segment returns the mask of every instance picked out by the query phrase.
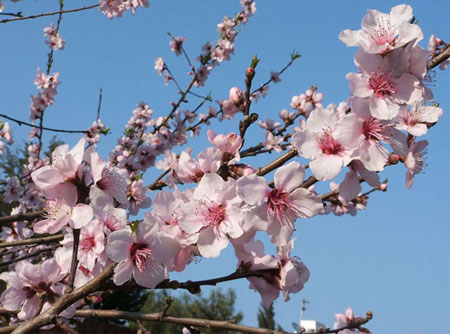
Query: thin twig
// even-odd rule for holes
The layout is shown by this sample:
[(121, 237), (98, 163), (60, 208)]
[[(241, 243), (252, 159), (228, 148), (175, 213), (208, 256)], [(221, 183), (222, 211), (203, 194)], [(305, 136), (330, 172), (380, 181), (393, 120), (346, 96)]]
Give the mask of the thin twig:
[(450, 44), (447, 44), (439, 53), (432, 57), (432, 59), (428, 62), (427, 67), (428, 70), (430, 70), (437, 66), (446, 60), (450, 58)]
[(39, 238), (34, 238), (23, 240), (8, 242), (4, 242), (0, 243), (0, 248), (4, 248), (9, 247), (27, 245), (33, 245), (44, 244), (57, 241), (63, 240), (64, 236), (63, 234), (58, 234), (56, 235)]
[(10, 261), (0, 263), (0, 267), (8, 265), (30, 258), (34, 257), (42, 253), (55, 250), (56, 247), (51, 247), (47, 248), (38, 250), (37, 251), (30, 254), (25, 255), (14, 259)]
[(97, 114), (96, 120), (97, 122), (100, 118), (101, 109), (102, 101), (103, 92), (102, 88), (100, 88), (99, 95), (99, 99), (98, 103)]
[(66, 294), (72, 292), (74, 286), (75, 276), (77, 271), (78, 263), (78, 249), (80, 237), (80, 229), (73, 229), (73, 246), (71, 263), (71, 267), (69, 277), (69, 281), (68, 286), (65, 292)]
[[(4, 114), (0, 114), (0, 116), (16, 123), (20, 126), (24, 125), (29, 127), (36, 128), (40, 129), (41, 127), (37, 125), (23, 121), (16, 119)], [(43, 130), (55, 132), (68, 133), (87, 133), (90, 131), (86, 130), (71, 130), (59, 129), (44, 127), (42, 127)]]
[(40, 217), (44, 214), (45, 210), (39, 210), (41, 211), (37, 211), (25, 213), (21, 213), (13, 215), (8, 216), (0, 217), (0, 226), (2, 225), (6, 225), (14, 222), (21, 221), (30, 221)]
[(4, 23), (16, 21), (20, 21), (25, 20), (38, 18), (47, 16), (51, 16), (60, 14), (76, 12), (91, 9), (99, 6), (99, 4), (94, 4), (94, 5), (77, 8), (75, 9), (63, 10), (52, 12), (37, 14), (33, 15), (14, 18), (10, 19), (0, 20), (0, 23)]

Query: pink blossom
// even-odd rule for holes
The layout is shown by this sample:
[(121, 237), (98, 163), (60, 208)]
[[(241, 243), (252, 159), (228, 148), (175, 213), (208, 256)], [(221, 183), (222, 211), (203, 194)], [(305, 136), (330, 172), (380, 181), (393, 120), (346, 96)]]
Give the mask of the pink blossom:
[(414, 104), (411, 108), (407, 107), (402, 108), (399, 114), (396, 119), (397, 123), (396, 128), (400, 130), (405, 130), (413, 136), (420, 136), (426, 134), (428, 129), (428, 125), (431, 125), (437, 122), (439, 117), (443, 114), (443, 110), (441, 108), (434, 106), (426, 106), (422, 100)]
[(24, 189), (21, 185), (18, 178), (16, 176), (12, 176), (7, 178), (7, 184), (5, 188), (4, 197), (4, 201), (10, 203), (18, 200)]
[(129, 208), (130, 214), (135, 215), (138, 213), (139, 209), (143, 209), (147, 208), (151, 205), (151, 201), (150, 197), (146, 195), (146, 191), (144, 188), (143, 180), (142, 179), (132, 182), (130, 187), (129, 200)]
[(354, 98), (352, 101), (352, 113), (345, 115), (337, 125), (335, 129), (339, 132), (338, 139), (344, 146), (358, 145), (358, 152), (359, 158), (367, 169), (371, 171), (379, 171), (383, 170), (389, 155), (389, 151), (381, 144), (384, 142), (390, 144), (395, 154), (402, 155), (406, 154), (407, 150), (407, 139), (405, 134), (395, 128), (395, 123), (391, 121), (380, 120), (372, 116), (369, 109), (370, 104), (367, 99), (362, 99)]
[(169, 45), (170, 43), (170, 48), (177, 56), (181, 55), (182, 51), (182, 45), (183, 43), (186, 39), (186, 37), (181, 37), (174, 37), (170, 40)]
[(56, 187), (63, 183), (73, 188), (73, 191), (76, 192), (76, 189), (73, 183), (76, 177), (77, 172), (82, 162), (84, 153), (85, 139), (81, 138), (79, 142), (69, 151), (69, 145), (61, 145), (55, 148), (55, 149), (52, 153), (52, 162), (51, 166), (45, 166), (38, 169), (31, 174), (34, 183), (47, 197), (51, 197), (51, 193), (54, 189)]
[(403, 158), (404, 165), (407, 169), (406, 180), (406, 186), (409, 190), (412, 186), (414, 181), (414, 175), (421, 173), (424, 167), (424, 157), (423, 157), (426, 152), (425, 150), (429, 142), (425, 140), (417, 142), (413, 139), (409, 146), (409, 150), (407, 154)]
[(322, 208), (322, 200), (305, 189), (300, 187), (303, 182), (305, 173), (304, 168), (297, 162), (293, 162), (279, 168), (275, 173), (273, 189), (268, 186), (264, 178), (254, 175), (247, 176), (240, 178), (237, 182), (239, 197), (252, 209), (246, 217), (245, 228), (247, 230), (251, 227), (265, 231), (271, 236), (272, 240), (275, 244), (280, 245), (287, 243), (293, 232), (295, 218), (303, 218), (312, 217), (319, 213)]
[(197, 246), (201, 254), (206, 257), (218, 257), (220, 253), (228, 244), (230, 238), (236, 238), (243, 234), (242, 225), (243, 214), (236, 203), (236, 188), (234, 180), (230, 178), (226, 183), (221, 177), (216, 174), (205, 174), (193, 194), (193, 200), (185, 204), (179, 209), (182, 217), (179, 222), (181, 228), (188, 233), (199, 233)]
[(155, 64), (154, 68), (157, 72), (158, 75), (162, 75), (163, 71), (165, 67), (165, 65), (164, 61), (162, 57), (158, 57), (155, 61)]
[(110, 19), (111, 19), (115, 17), (122, 17), (126, 9), (124, 0), (99, 0), (100, 5), (98, 9)]
[(344, 145), (338, 138), (345, 131), (356, 139), (358, 138), (359, 134), (355, 132), (337, 128), (338, 120), (336, 114), (326, 109), (314, 109), (311, 113), (306, 123), (306, 129), (296, 132), (292, 138), (292, 142), (299, 151), (299, 155), (311, 160), (310, 167), (315, 177), (320, 180), (329, 180), (338, 175), (342, 168), (348, 164), (355, 156), (354, 152), (359, 142), (350, 142), (351, 146)]
[[(64, 286), (59, 282), (65, 277), (65, 273), (61, 273), (58, 265), (54, 259), (45, 260), (39, 267), (28, 262), (23, 262), (16, 265), (15, 272), (5, 272), (0, 275), (0, 279), (4, 280), (8, 284), (8, 288), (4, 291), (1, 297), (2, 304), (5, 309), (14, 311), (21, 310), (18, 314), (19, 319), (24, 320), (32, 318), (36, 316), (38, 312), (39, 299), (43, 297), (44, 303), (43, 311), (50, 307), (54, 302), (62, 296)], [(71, 315), (76, 307), (72, 305), (68, 310), (64, 311), (61, 315), (66, 317)]]
[(83, 227), (80, 234), (79, 245), (78, 259), (83, 266), (91, 271), (94, 268), (97, 258), (101, 256), (104, 251), (105, 247), (105, 237), (102, 224), (98, 220), (94, 220), (89, 224)]
[(242, 138), (234, 133), (230, 133), (227, 135), (221, 135), (223, 134), (216, 135), (213, 130), (209, 129), (208, 132), (208, 138), (211, 144), (215, 146), (224, 153), (228, 153), (231, 155), (237, 154), (242, 145)]
[(360, 46), (364, 52), (372, 54), (384, 54), (396, 48), (399, 48), (411, 42), (415, 44), (420, 41), (423, 37), (422, 31), (417, 24), (413, 24), (409, 22), (413, 15), (411, 6), (407, 5), (399, 5), (392, 8), (389, 14), (382, 13), (376, 10), (368, 10), (368, 11), (362, 22), (362, 29), (357, 31), (345, 30), (339, 34), (339, 38), (348, 46)]
[(283, 292), (285, 302), (290, 300), (289, 293), (296, 293), (303, 289), (304, 285), (309, 279), (310, 273), (307, 267), (296, 257), (291, 257), (290, 254), (294, 246), (294, 239), (285, 245), (278, 247), (278, 265), (280, 269), (280, 287)]
[(93, 219), (93, 210), (90, 206), (81, 203), (77, 204), (77, 193), (73, 191), (73, 188), (69, 187), (67, 183), (63, 183), (53, 189), (54, 194), (51, 198), (47, 200), (45, 208), (46, 212), (44, 216), (46, 219), (39, 221), (33, 225), (33, 230), (37, 233), (48, 233), (52, 234), (59, 231), (68, 224), (73, 228), (78, 229), (88, 224)]
[(91, 201), (95, 202), (101, 196), (108, 196), (114, 198), (123, 205), (128, 206), (127, 190), (128, 188), (128, 173), (125, 169), (107, 166), (105, 162), (91, 146), (86, 152), (86, 160), (91, 167), (94, 184), (91, 188), (90, 193)]
[(158, 232), (158, 225), (151, 226), (143, 221), (136, 229), (134, 233), (126, 229), (116, 231), (110, 234), (106, 248), (106, 252), (109, 258), (118, 263), (114, 271), (114, 275), (113, 280), (116, 285), (121, 285), (128, 281), (133, 276), (137, 284), (149, 288), (153, 288), (159, 283), (167, 278), (166, 272), (166, 268), (176, 253), (179, 247), (176, 240), (164, 233)]
[(346, 77), (349, 81), (352, 96), (369, 99), (369, 106), (371, 114), (376, 118), (385, 120), (395, 118), (399, 112), (401, 104), (411, 104), (421, 98), (423, 92), (420, 86), (419, 80), (413, 75), (409, 73), (410, 55), (405, 49), (397, 49), (383, 57), (380, 55), (368, 54), (358, 51), (355, 57), (355, 62), (362, 73), (349, 73)]
[(45, 42), (45, 43), (49, 45), (50, 48), (54, 51), (58, 49), (63, 49), (65, 44), (65, 40), (61, 38), (60, 34), (58, 32), (56, 27), (52, 24), (48, 27), (44, 28), (44, 36), (49, 39)]

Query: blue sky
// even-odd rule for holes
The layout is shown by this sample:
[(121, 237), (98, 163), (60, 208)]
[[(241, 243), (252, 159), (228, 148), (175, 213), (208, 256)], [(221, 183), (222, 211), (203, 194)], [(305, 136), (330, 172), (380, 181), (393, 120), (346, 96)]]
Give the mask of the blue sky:
[[(323, 216), (297, 222), (295, 255), (300, 256), (311, 271), (311, 277), (305, 288), (288, 303), (278, 300), (275, 304), (276, 320), (288, 331), (299, 318), (302, 297), (310, 301), (304, 317), (333, 325), (335, 312), (344, 312), (347, 306), (352, 306), (358, 316), (370, 310), (375, 314), (368, 327), (375, 333), (441, 333), (450, 314), (449, 300), (450, 266), (449, 187), (450, 155), (445, 128), (448, 124), (450, 74), (437, 69), (435, 81), (432, 85), (436, 100), (444, 110), (444, 115), (424, 138), (430, 142), (424, 174), (418, 175), (411, 191), (405, 188), (405, 169), (399, 165), (382, 172), (382, 178), (389, 178), (389, 192), (372, 194), (367, 210), (354, 217)], [(62, 21), (60, 33), (67, 40), (65, 50), (56, 52), (53, 69), (60, 72), (61, 85), (55, 103), (46, 113), (45, 126), (71, 129), (84, 129), (90, 126), (96, 115), (99, 87), (103, 88), (102, 120), (113, 131), (98, 147), (105, 159), (115, 143), (136, 104), (145, 100), (154, 110), (156, 115), (163, 115), (170, 110), (170, 102), (177, 99), (177, 89), (172, 85), (165, 87), (153, 68), (155, 58), (162, 56), (183, 86), (187, 85), (189, 69), (184, 59), (176, 57), (169, 49), (168, 31), (177, 36), (187, 36), (185, 46), (192, 59), (197, 56), (204, 42), (217, 40), (216, 25), (224, 15), (231, 15), (239, 10), (239, 1), (189, 1), (153, 0), (149, 9), (138, 9), (136, 15), (110, 21), (96, 10), (66, 15)], [(264, 83), (272, 70), (278, 70), (286, 64), (293, 49), (303, 55), (282, 78), (282, 82), (270, 88), (268, 97), (253, 105), (253, 112), (258, 112), (261, 119), (276, 118), (281, 109), (288, 108), (292, 97), (315, 85), (325, 94), (324, 105), (347, 100), (349, 90), (345, 75), (356, 70), (352, 60), (357, 48), (348, 48), (336, 37), (344, 29), (358, 29), (367, 9), (375, 8), (386, 13), (399, 2), (390, 1), (267, 1), (256, 1), (257, 13), (243, 28), (237, 39), (235, 57), (212, 72), (205, 88), (197, 90), (201, 95), (210, 92), (214, 99), (226, 99), (230, 86), (244, 87), (244, 72), (255, 52), (261, 60), (254, 83)], [(29, 117), (30, 95), (37, 93), (33, 83), (37, 67), (45, 68), (47, 50), (42, 29), (57, 20), (55, 16), (1, 25), (0, 86), (1, 112), (27, 121)], [(424, 48), (431, 33), (450, 41), (449, 1), (435, 1), (428, 5), (423, 1), (409, 1), (425, 35)], [(232, 272), (237, 264), (230, 248), (220, 258), (191, 265), (186, 272), (174, 277), (185, 280), (219, 276)], [(221, 285), (235, 289), (238, 297), (236, 309), (244, 311), (244, 324), (257, 325), (256, 315), (260, 300), (259, 295), (249, 289), (246, 280)], [(6, 11), (22, 11), (26, 14), (57, 10), (58, 0), (35, 1), (25, 0), (16, 4), (6, 2)], [(213, 122), (216, 132), (238, 131), (237, 122)], [(247, 144), (263, 140), (263, 132), (255, 130), (249, 133)], [(206, 145), (204, 136), (192, 142), (195, 152), (200, 152)], [(13, 124), (17, 143), (29, 131)], [(267, 156), (248, 161), (258, 167), (275, 157)], [(78, 142), (78, 135), (61, 137), (70, 144)], [(76, 6), (90, 5), (96, 0), (76, 1)], [(187, 108), (195, 106), (198, 102), (193, 96)], [(146, 179), (150, 182), (155, 173), (150, 172)]]

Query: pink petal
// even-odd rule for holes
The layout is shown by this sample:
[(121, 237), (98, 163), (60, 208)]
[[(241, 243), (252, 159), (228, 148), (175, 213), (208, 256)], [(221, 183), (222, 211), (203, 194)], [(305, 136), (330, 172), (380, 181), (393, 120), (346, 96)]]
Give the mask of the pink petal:
[(83, 204), (78, 204), (73, 208), (70, 222), (70, 226), (73, 228), (78, 229), (86, 225), (92, 220), (93, 216), (93, 209), (89, 205)]
[(108, 239), (108, 242), (106, 246), (106, 253), (109, 258), (114, 261), (117, 262), (123, 261), (129, 257), (129, 252), (130, 248), (134, 241), (133, 237), (129, 230), (119, 230), (111, 233)]
[(304, 167), (294, 160), (293, 162), (281, 167), (275, 172), (274, 179), (274, 183), (276, 188), (282, 189), (286, 192), (291, 192), (300, 186), (303, 182), (305, 175), (305, 171)]
[(241, 178), (237, 181), (238, 193), (239, 197), (246, 203), (252, 206), (260, 204), (264, 199), (268, 190), (270, 190), (264, 178), (259, 176), (253, 175), (248, 175), (250, 176), (245, 176)]

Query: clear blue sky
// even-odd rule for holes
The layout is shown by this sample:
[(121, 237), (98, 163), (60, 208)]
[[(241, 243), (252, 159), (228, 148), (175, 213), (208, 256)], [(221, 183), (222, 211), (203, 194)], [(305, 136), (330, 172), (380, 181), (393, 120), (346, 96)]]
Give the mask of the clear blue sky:
[[(287, 330), (292, 330), (291, 323), (299, 321), (301, 298), (311, 301), (304, 317), (333, 325), (335, 312), (344, 312), (347, 306), (352, 306), (358, 316), (372, 310), (375, 316), (368, 327), (375, 333), (444, 333), (450, 316), (450, 272), (449, 181), (450, 159), (446, 129), (448, 125), (450, 74), (438, 70), (433, 87), (435, 98), (444, 110), (444, 117), (424, 138), (430, 142), (424, 175), (417, 175), (413, 188), (407, 191), (404, 184), (405, 169), (399, 165), (384, 172), (382, 178), (389, 178), (388, 193), (376, 193), (370, 198), (368, 209), (354, 217), (325, 216), (297, 222), (295, 255), (300, 256), (310, 269), (311, 277), (305, 288), (288, 303), (278, 300), (275, 304), (276, 320)], [(170, 52), (167, 32), (188, 37), (184, 46), (194, 59), (204, 42), (217, 40), (216, 25), (225, 14), (230, 15), (239, 10), (239, 1), (189, 1), (153, 0), (149, 9), (138, 9), (136, 15), (110, 21), (96, 10), (67, 15), (63, 18), (60, 33), (67, 42), (65, 50), (56, 52), (53, 69), (60, 72), (61, 85), (54, 105), (47, 110), (46, 126), (85, 130), (95, 120), (99, 87), (103, 88), (102, 120), (113, 131), (100, 145), (99, 149), (104, 158), (113, 147), (136, 103), (146, 100), (157, 115), (168, 113), (170, 101), (177, 100), (177, 89), (172, 85), (165, 87), (153, 68), (155, 59), (162, 55), (184, 87), (189, 78), (185, 74), (189, 70), (182, 58), (177, 58)], [(257, 13), (241, 31), (236, 44), (236, 56), (213, 71), (205, 87), (199, 93), (211, 92), (214, 99), (226, 99), (230, 86), (244, 87), (244, 71), (256, 52), (261, 60), (254, 83), (264, 82), (273, 70), (281, 69), (289, 59), (290, 52), (295, 49), (303, 56), (282, 78), (282, 82), (270, 88), (269, 96), (252, 107), (262, 118), (275, 117), (282, 108), (288, 108), (293, 95), (298, 95), (315, 83), (325, 95), (324, 104), (346, 101), (349, 91), (345, 75), (356, 70), (352, 60), (357, 48), (348, 48), (338, 40), (338, 33), (344, 29), (358, 29), (368, 7), (387, 12), (399, 2), (387, 1), (273, 1), (261, 0), (256, 3)], [(29, 117), (30, 95), (37, 92), (33, 84), (37, 67), (45, 68), (47, 50), (42, 29), (57, 20), (55, 16), (28, 21), (0, 25), (0, 97), (1, 112), (25, 120)], [(421, 44), (424, 48), (431, 33), (450, 41), (450, 1), (409, 1), (426, 38)], [(227, 274), (235, 270), (236, 262), (230, 247), (221, 258), (194, 264), (176, 279), (196, 279)], [(234, 288), (238, 294), (237, 309), (244, 311), (244, 324), (257, 325), (256, 315), (260, 300), (259, 294), (249, 290), (247, 280), (221, 285)], [(22, 11), (26, 14), (56, 10), (58, 0), (35, 1), (25, 0), (17, 4), (6, 2), (6, 11)], [(215, 124), (217, 131), (237, 131), (237, 122)], [(94, 4), (95, 0), (67, 1), (68, 7)], [(13, 124), (17, 143), (28, 131)], [(192, 142), (197, 153), (205, 147), (205, 139)], [(251, 132), (252, 141), (258, 142), (263, 139), (263, 131)], [(79, 136), (62, 137), (69, 144), (77, 143)], [(266, 161), (254, 159), (247, 162), (260, 166)]]

